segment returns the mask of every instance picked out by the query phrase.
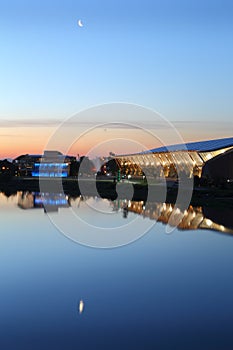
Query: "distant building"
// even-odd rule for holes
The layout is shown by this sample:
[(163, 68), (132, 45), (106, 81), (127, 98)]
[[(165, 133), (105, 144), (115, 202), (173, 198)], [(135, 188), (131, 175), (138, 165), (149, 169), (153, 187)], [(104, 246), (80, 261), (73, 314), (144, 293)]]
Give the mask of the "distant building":
[(70, 164), (76, 160), (76, 158), (72, 156), (64, 156), (61, 152), (57, 151), (44, 151), (44, 155), (30, 155), (28, 154), (17, 157), (13, 162), (17, 166), (19, 175), (22, 176), (28, 176), (39, 177), (37, 176), (46, 177), (65, 177), (69, 176), (70, 172)]
[(1, 161), (0, 162), (0, 175), (10, 176), (14, 176), (16, 172), (16, 166), (14, 164), (10, 162), (6, 159)]
[(39, 162), (35, 162), (33, 167), (32, 174), (33, 177), (67, 177), (69, 173), (69, 163), (67, 159), (61, 152), (55, 151), (45, 151)]
[(200, 178), (205, 167), (205, 171), (203, 173), (208, 174), (211, 176), (219, 176), (220, 174), (226, 178), (233, 179), (232, 170), (232, 162), (233, 136), (232, 138), (228, 138), (204, 141), (173, 145), (165, 147), (156, 148), (148, 151), (135, 154), (131, 154), (119, 155), (115, 157), (121, 173), (134, 176), (146, 174), (146, 176), (159, 177), (163, 176), (173, 178), (177, 178), (177, 173), (186, 175), (188, 177), (196, 176)]
[(32, 176), (32, 173), (34, 166), (35, 163), (39, 163), (40, 162), (42, 157), (41, 155), (37, 155), (25, 154), (26, 155), (21, 155), (13, 160), (13, 163), (17, 166), (19, 175), (22, 176)]

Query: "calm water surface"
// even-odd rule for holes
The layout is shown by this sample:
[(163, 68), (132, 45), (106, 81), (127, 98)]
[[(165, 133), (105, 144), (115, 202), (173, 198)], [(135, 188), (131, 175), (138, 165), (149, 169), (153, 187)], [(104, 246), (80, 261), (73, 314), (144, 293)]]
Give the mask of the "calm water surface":
[[(233, 349), (232, 323), (233, 319), (233, 237), (231, 233), (231, 220), (228, 211), (224, 214), (198, 208), (186, 213), (187, 220), (170, 234), (166, 234), (166, 213), (172, 211), (172, 207), (157, 204), (152, 208), (144, 208), (143, 203), (109, 202), (105, 200), (80, 198), (72, 199), (54, 197), (50, 199), (51, 215), (46, 214), (42, 206), (40, 194), (19, 194), (7, 197), (0, 193), (1, 226), (0, 257), (0, 348), (5, 350), (30, 349), (160, 349)], [(58, 215), (69, 226), (69, 212), (72, 208), (82, 214), (86, 221), (105, 227), (128, 225), (129, 230), (136, 226), (129, 223), (139, 217), (138, 226), (142, 222), (153, 223), (154, 218), (160, 220), (138, 239), (131, 243), (117, 248), (107, 249), (97, 249), (76, 243), (60, 232), (50, 219)], [(96, 202), (107, 213), (104, 221), (101, 212), (93, 208)], [(83, 227), (77, 223), (77, 236)], [(89, 232), (80, 232), (83, 236)], [(217, 222), (213, 222), (216, 214)]]

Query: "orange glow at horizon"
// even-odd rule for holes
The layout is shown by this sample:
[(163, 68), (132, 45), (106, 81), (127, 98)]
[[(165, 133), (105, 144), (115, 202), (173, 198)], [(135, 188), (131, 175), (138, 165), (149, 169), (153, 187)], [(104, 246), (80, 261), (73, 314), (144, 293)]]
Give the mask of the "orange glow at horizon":
[(20, 155), (25, 154), (39, 154), (43, 153), (43, 150), (47, 143), (50, 136), (54, 129), (54, 127), (36, 127), (38, 128), (32, 127), (19, 127), (17, 128), (8, 128), (0, 129), (0, 158), (15, 158)]
[[(64, 134), (57, 139), (54, 147), (51, 148), (50, 140), (53, 136), (55, 131), (57, 130), (57, 126), (26, 126), (28, 127), (6, 128), (0, 128), (0, 159), (9, 158), (13, 159), (22, 154), (43, 154), (45, 149), (52, 149), (71, 155), (77, 156), (79, 154), (80, 156), (87, 155), (91, 158), (98, 156), (105, 156), (112, 152), (116, 154), (124, 154), (135, 153), (165, 145), (180, 143), (179, 140), (174, 138), (173, 130), (158, 130), (154, 133), (139, 129), (107, 128), (96, 128), (85, 133), (85, 130), (75, 130), (71, 127), (67, 127)], [(208, 134), (206, 130), (200, 130), (196, 132), (187, 128), (182, 128), (182, 134), (185, 142), (204, 140), (232, 136), (219, 134), (217, 130), (213, 133)], [(192, 137), (196, 134), (198, 137)]]
[(67, 128), (65, 132), (65, 136), (58, 138), (54, 147), (51, 148), (50, 140), (56, 130), (56, 127), (49, 127), (33, 127), (9, 128), (2, 131), (0, 128), (0, 158), (15, 158), (20, 155), (25, 154), (43, 154), (45, 149), (55, 149), (64, 153), (76, 156), (89, 155), (93, 157), (97, 156), (108, 155), (110, 151), (111, 151), (117, 154), (139, 152), (146, 149), (155, 147), (159, 144), (153, 135), (143, 133), (139, 130), (109, 129), (96, 129), (83, 135), (81, 131), (77, 132), (77, 136), (73, 141), (69, 139), (71, 129)]

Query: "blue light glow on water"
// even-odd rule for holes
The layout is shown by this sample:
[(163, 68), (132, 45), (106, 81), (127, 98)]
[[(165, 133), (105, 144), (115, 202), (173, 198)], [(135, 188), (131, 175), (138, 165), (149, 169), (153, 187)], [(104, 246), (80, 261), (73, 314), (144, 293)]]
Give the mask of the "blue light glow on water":
[[(175, 229), (171, 235), (166, 234), (164, 224), (158, 223), (139, 239), (127, 245), (113, 249), (100, 249), (92, 248), (75, 243), (62, 234), (53, 224), (42, 208), (23, 210), (18, 206), (19, 194), (8, 198), (0, 194), (1, 225), (0, 264), (1, 295), (0, 302), (0, 340), (2, 349), (145, 349), (231, 349), (233, 344), (231, 326), (233, 319), (233, 281), (232, 276), (233, 252), (233, 236), (206, 229), (196, 230), (181, 230)], [(123, 220), (132, 220), (136, 214), (129, 211), (127, 219), (123, 219), (123, 212), (119, 210), (109, 217), (116, 222)], [(83, 211), (85, 201), (71, 200), (71, 205)], [(59, 209), (55, 215), (65, 216), (71, 207)], [(104, 200), (100, 209), (106, 208), (107, 204)], [(139, 220), (150, 220), (143, 215)], [(84, 303), (80, 314), (80, 301)], [(90, 220), (97, 220), (98, 216), (95, 211), (95, 218)]]

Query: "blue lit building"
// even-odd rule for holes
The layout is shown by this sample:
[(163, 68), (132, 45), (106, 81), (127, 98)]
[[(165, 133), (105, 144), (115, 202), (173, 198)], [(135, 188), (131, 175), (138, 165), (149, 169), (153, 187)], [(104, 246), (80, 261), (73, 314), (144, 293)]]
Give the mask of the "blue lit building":
[(37, 176), (44, 177), (68, 177), (69, 171), (69, 164), (67, 163), (35, 163), (34, 166), (32, 173), (33, 178), (34, 177), (39, 177)]
[(61, 153), (57, 151), (45, 151), (43, 156), (41, 157), (40, 162), (35, 162), (33, 167), (32, 174), (33, 177), (68, 177), (69, 175), (71, 158), (73, 159), (74, 157), (65, 156)]

